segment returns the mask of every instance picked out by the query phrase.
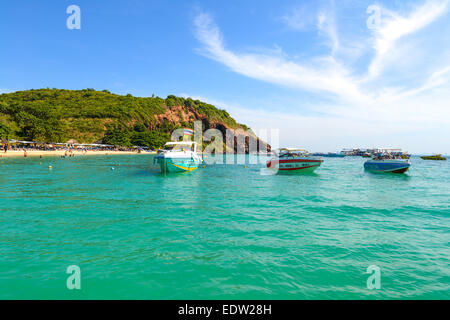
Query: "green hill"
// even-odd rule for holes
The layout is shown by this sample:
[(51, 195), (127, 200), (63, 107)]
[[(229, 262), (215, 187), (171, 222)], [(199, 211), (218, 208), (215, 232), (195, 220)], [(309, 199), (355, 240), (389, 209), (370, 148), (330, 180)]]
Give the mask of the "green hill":
[(192, 128), (195, 120), (202, 120), (205, 129), (212, 128), (219, 128), (223, 133), (226, 128), (248, 130), (246, 126), (237, 123), (225, 110), (221, 110), (209, 104), (189, 98), (178, 97), (171, 95), (165, 99), (158, 97), (135, 97), (129, 94), (125, 96), (113, 94), (106, 90), (97, 92), (93, 89), (75, 90), (49, 89), (39, 89), (14, 92), (0, 95), (0, 138), (52, 142), (64, 142), (73, 139), (81, 143), (92, 143), (96, 142), (124, 146), (146, 146), (154, 149), (162, 146), (165, 142), (170, 140), (170, 133), (177, 128), (187, 127)]

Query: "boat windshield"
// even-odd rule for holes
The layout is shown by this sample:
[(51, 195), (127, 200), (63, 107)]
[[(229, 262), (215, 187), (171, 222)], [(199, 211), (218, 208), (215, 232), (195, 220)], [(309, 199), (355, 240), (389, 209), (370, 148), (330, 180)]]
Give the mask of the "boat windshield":
[(185, 145), (166, 145), (164, 148), (165, 151), (193, 151), (193, 146)]
[(373, 159), (375, 160), (392, 159), (402, 159), (401, 156), (402, 155), (396, 154), (388, 153), (384, 152), (386, 153), (382, 153), (374, 154), (374, 155)]
[(282, 157), (298, 157), (305, 156), (306, 154), (302, 152), (296, 151), (281, 151), (279, 155), (280, 159)]

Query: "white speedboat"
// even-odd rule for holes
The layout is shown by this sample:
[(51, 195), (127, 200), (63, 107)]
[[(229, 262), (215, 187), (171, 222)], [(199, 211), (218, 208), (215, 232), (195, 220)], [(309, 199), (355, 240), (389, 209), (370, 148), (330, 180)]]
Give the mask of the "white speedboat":
[(155, 162), (157, 162), (160, 167), (162, 173), (183, 172), (187, 172), (197, 170), (202, 161), (201, 157), (197, 154), (196, 150), (197, 146), (196, 142), (188, 142), (185, 141), (181, 142), (169, 142), (165, 144), (164, 149), (159, 151), (155, 158)]
[(323, 159), (319, 157), (311, 156), (306, 150), (294, 148), (280, 148), (276, 154), (275, 152), (275, 157), (267, 162), (267, 168), (277, 170), (282, 173), (303, 173), (312, 172), (318, 168), (322, 163)]

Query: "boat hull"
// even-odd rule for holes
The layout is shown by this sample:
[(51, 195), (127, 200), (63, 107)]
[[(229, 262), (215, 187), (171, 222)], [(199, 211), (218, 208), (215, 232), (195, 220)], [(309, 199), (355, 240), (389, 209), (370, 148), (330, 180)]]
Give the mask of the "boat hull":
[(186, 159), (180, 158), (175, 158), (157, 157), (156, 161), (160, 167), (162, 173), (174, 173), (191, 172), (199, 168), (199, 162), (191, 159), (185, 158)]
[(310, 173), (315, 171), (322, 164), (323, 160), (321, 159), (277, 159), (279, 160), (274, 159), (267, 162), (267, 168), (274, 170), (278, 170), (278, 173), (287, 174)]
[(364, 169), (368, 171), (374, 172), (393, 173), (404, 173), (409, 170), (410, 165), (411, 165), (409, 161), (395, 160), (369, 160), (364, 163)]

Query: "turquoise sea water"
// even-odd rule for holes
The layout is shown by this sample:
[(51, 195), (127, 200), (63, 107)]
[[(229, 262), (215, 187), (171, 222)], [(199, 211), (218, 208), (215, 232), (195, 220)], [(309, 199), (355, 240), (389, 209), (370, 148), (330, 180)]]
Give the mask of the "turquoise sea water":
[[(404, 175), (364, 173), (362, 158), (327, 159), (315, 174), (299, 176), (260, 175), (260, 165), (209, 165), (192, 173), (163, 176), (154, 172), (149, 165), (152, 161), (151, 155), (117, 156), (110, 155), (69, 158), (1, 158), (0, 170), (0, 299), (335, 299), (450, 299), (450, 161), (425, 161), (413, 156), (411, 172)], [(66, 267), (77, 264), (81, 269), (81, 290), (68, 290), (66, 286)], [(381, 289), (368, 290), (366, 268), (376, 264), (381, 270)]]

